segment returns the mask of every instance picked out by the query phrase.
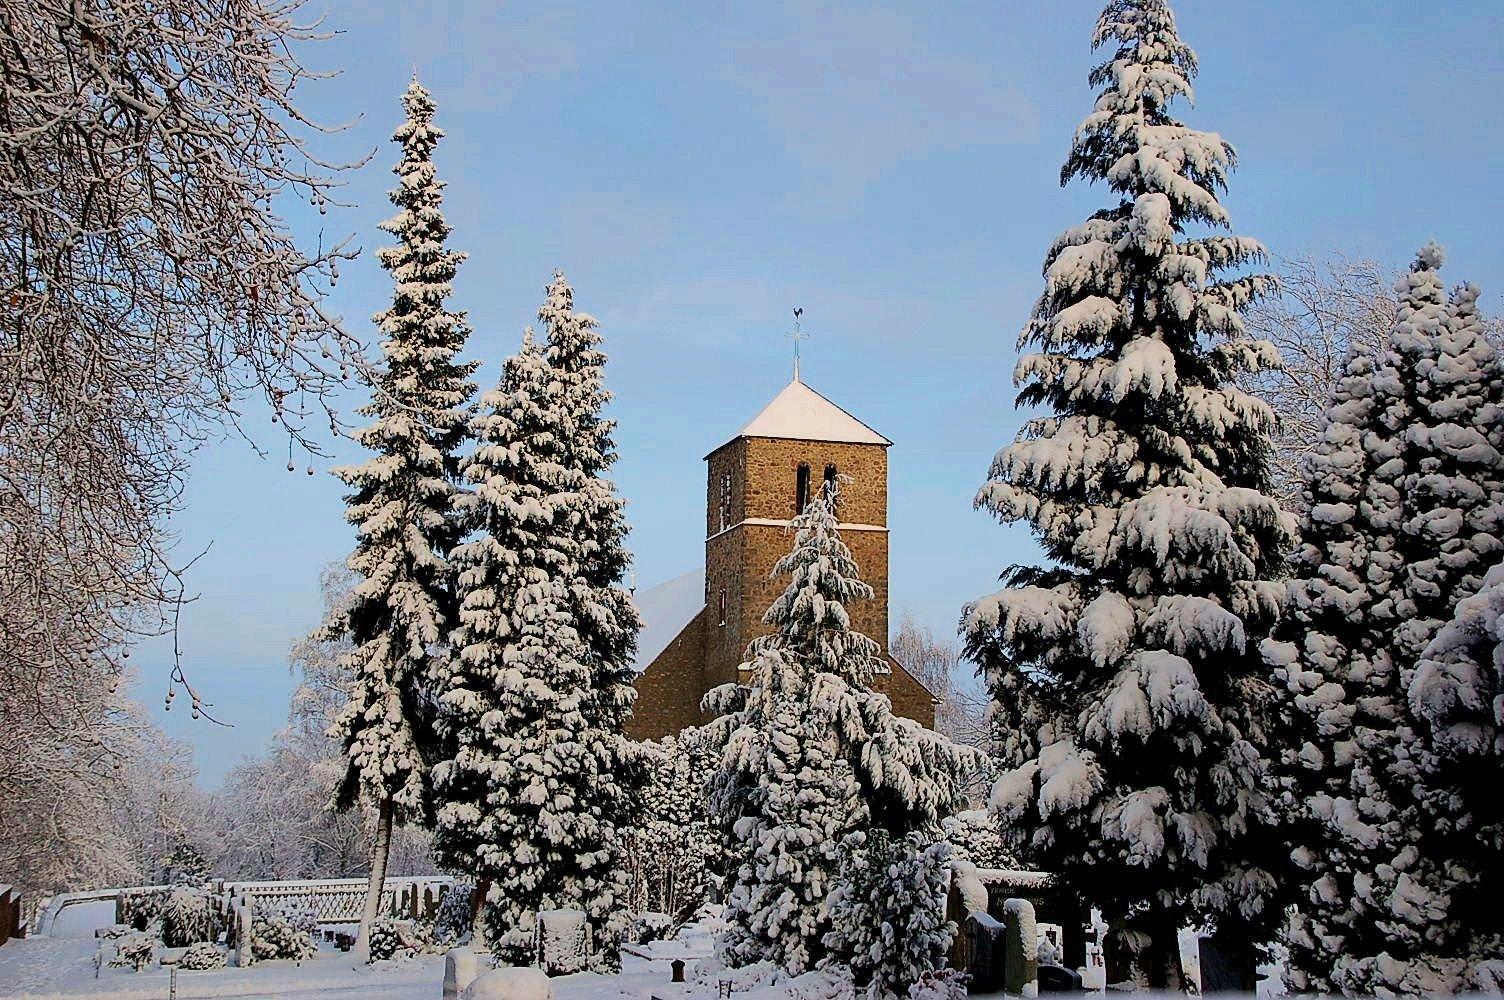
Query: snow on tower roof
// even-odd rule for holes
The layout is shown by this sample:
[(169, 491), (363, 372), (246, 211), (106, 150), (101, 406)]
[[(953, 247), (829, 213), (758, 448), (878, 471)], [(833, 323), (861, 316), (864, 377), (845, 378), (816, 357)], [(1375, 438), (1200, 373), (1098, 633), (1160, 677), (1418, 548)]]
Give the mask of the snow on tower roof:
[(892, 442), (805, 384), (796, 377), (755, 417), (732, 438), (758, 437), (868, 444), (890, 446)]
[(704, 589), (705, 573), (702, 567), (634, 595), (633, 599), (644, 625), (639, 635), (634, 667), (638, 673), (644, 671), (667, 647), (704, 606)]

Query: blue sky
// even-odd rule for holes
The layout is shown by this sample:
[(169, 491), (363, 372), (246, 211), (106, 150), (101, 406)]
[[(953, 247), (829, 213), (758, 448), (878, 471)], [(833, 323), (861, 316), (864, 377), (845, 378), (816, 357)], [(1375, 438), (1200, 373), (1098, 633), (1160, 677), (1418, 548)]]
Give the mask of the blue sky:
[[(970, 507), (991, 456), (1017, 429), (1011, 381), (1015, 337), (1038, 291), (1041, 254), (1056, 234), (1107, 201), (1103, 190), (1056, 184), (1073, 128), (1091, 106), (1089, 37), (1099, 4), (1075, 0), (871, 6), (750, 4), (529, 5), (366, 1), (331, 5), (327, 24), (341, 33), (310, 51), (311, 64), (343, 75), (305, 86), (302, 105), (325, 123), (352, 122), (319, 146), (334, 156), (376, 158), (349, 177), (348, 208), (323, 218), (292, 206), (288, 214), (308, 238), (352, 233), (367, 252), (345, 271), (333, 304), (362, 336), (391, 293), (370, 252), (382, 244), (399, 96), (414, 68), (435, 96), (448, 137), (437, 154), (456, 246), (471, 253), (455, 288), (476, 329), (469, 348), (488, 387), (535, 311), (552, 268), (563, 267), (606, 335), (621, 457), (615, 477), (630, 506), (637, 581), (645, 588), (700, 564), (705, 454), (748, 420), (788, 380), (790, 308), (805, 309), (805, 380), (891, 438), (892, 607), (948, 635), (965, 601), (988, 591), (1004, 565), (1033, 555), (1026, 528), (999, 526)], [(1285, 256), (1338, 250), (1400, 266), (1430, 237), (1449, 247), (1448, 279), (1481, 282), (1487, 309), (1499, 311), (1504, 284), (1503, 187), (1504, 8), (1492, 1), (1435, 3), (1184, 0), (1177, 7), (1182, 33), (1202, 58), (1196, 108), (1180, 110), (1190, 124), (1222, 132), (1241, 159), (1226, 200), (1237, 228)], [(212, 545), (189, 579), (200, 598), (184, 614), (185, 668), (234, 730), (160, 713), (167, 650), (151, 642), (137, 656), (141, 695), (170, 732), (193, 741), (204, 782), (212, 786), (241, 755), (258, 752), (283, 721), (291, 688), (286, 649), (317, 620), (319, 567), (348, 553), (352, 539), (329, 460), (315, 459), (318, 476), (286, 473), (286, 444), (254, 416), (248, 429), (271, 454), (264, 461), (234, 437), (200, 453), (177, 529), (184, 555)], [(360, 457), (347, 443), (329, 443), (339, 461)]]

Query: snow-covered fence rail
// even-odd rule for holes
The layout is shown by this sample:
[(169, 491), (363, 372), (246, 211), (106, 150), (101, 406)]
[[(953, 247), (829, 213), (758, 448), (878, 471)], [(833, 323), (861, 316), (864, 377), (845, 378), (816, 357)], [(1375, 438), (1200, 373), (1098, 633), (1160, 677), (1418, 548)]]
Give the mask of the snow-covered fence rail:
[[(347, 879), (231, 881), (213, 883), (227, 913), (232, 910), (236, 899), (252, 898), (262, 905), (292, 905), (309, 910), (318, 924), (358, 923), (368, 882), (363, 878)], [(387, 878), (379, 912), (397, 918), (431, 918), (454, 880), (451, 876), (434, 875)], [(116, 904), (115, 921), (121, 921), (120, 905), (133, 898), (154, 894), (165, 894), (171, 886), (156, 885), (120, 887), (56, 895), (46, 902), (37, 921), (35, 933), (42, 936), (51, 935), (60, 914), (67, 908), (84, 904), (111, 901)]]
[[(223, 882), (223, 890), (231, 901), (240, 897), (250, 897), (261, 904), (298, 906), (307, 909), (319, 924), (358, 923), (368, 883), (365, 878), (348, 879)], [(380, 913), (399, 918), (431, 918), (444, 894), (453, 883), (453, 877), (435, 875), (390, 878), (386, 880), (380, 906)]]

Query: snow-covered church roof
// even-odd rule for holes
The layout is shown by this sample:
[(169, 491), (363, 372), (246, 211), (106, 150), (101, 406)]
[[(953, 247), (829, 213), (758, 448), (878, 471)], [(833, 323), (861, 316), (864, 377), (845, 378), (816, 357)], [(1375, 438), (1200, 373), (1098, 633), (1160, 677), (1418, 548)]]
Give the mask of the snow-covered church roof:
[(681, 576), (634, 595), (633, 599), (643, 622), (643, 630), (639, 633), (637, 652), (634, 667), (640, 674), (652, 663), (704, 606), (705, 570), (701, 567)]
[(892, 442), (817, 392), (796, 377), (734, 437), (761, 437), (880, 445), (889, 446)]

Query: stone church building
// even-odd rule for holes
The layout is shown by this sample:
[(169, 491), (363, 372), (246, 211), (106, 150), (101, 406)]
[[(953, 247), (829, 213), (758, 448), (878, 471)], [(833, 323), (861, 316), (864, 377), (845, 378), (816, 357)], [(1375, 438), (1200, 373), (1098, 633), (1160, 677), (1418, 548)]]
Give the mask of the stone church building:
[(769, 630), (762, 623), (763, 614), (788, 581), (771, 579), (772, 566), (792, 546), (791, 520), (828, 477), (845, 476), (838, 513), (841, 533), (874, 597), (849, 608), (854, 628), (881, 643), (888, 668), (873, 684), (890, 697), (896, 713), (933, 727), (937, 701), (889, 652), (887, 485), (887, 460), (890, 441), (803, 383), (797, 375), (748, 425), (707, 456), (705, 567), (635, 596), (645, 626), (639, 638), (637, 702), (627, 733), (636, 740), (655, 739), (704, 722), (700, 700), (710, 688), (735, 680), (749, 640)]

